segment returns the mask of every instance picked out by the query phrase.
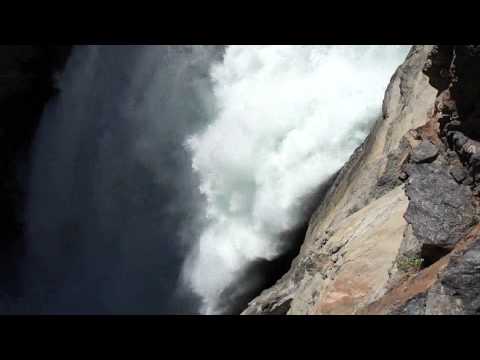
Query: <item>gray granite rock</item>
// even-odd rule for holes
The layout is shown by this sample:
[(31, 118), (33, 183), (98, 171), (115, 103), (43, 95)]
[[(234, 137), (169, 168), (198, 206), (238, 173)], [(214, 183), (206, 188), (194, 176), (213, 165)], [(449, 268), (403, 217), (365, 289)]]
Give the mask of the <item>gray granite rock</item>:
[(427, 294), (421, 294), (414, 297), (407, 302), (403, 305), (393, 311), (392, 310), (392, 315), (424, 315), (426, 309)]
[(471, 315), (480, 314), (480, 238), (472, 243), (466, 250), (453, 254), (450, 259), (446, 268), (437, 275), (438, 280), (430, 287), (423, 292), (411, 298), (388, 313), (396, 315)]
[[(401, 142), (408, 131), (424, 125), (431, 118), (437, 91), (430, 84), (423, 71), (426, 59), (432, 49), (431, 45), (414, 46), (404, 62), (393, 75), (386, 91), (382, 106), (382, 112), (364, 143), (355, 151), (337, 176), (322, 202), (312, 216), (300, 253), (292, 263), (290, 270), (272, 287), (263, 291), (259, 296), (251, 301), (243, 314), (269, 313), (273, 310), (289, 306), (288, 314), (352, 313), (362, 303), (372, 301), (383, 293), (403, 236), (403, 228), (407, 226), (403, 217), (408, 201), (404, 193), (402, 180), (406, 180), (402, 167), (407, 158), (412, 144)], [(355, 286), (348, 286), (342, 300), (329, 302), (330, 297), (338, 295), (335, 288), (342, 287), (342, 279), (347, 280), (351, 279)], [(349, 238), (355, 239), (335, 256), (327, 253), (336, 242), (342, 243)], [(324, 252), (329, 260), (324, 266), (316, 266), (313, 271), (304, 260), (310, 258), (318, 262), (324, 262), (320, 258)], [(332, 236), (328, 236), (328, 244), (323, 241), (327, 229), (339, 230)], [(381, 218), (386, 213), (391, 213), (388, 221)], [(356, 295), (352, 297), (357, 289), (362, 293), (361, 299)], [(396, 202), (395, 211), (391, 210), (393, 198)], [(350, 226), (353, 219), (358, 226)], [(334, 280), (328, 277), (333, 274)], [(383, 238), (376, 237), (383, 234)]]
[(410, 164), (405, 168), (410, 178), (406, 187), (406, 192), (410, 202), (404, 218), (412, 225), (414, 234), (423, 244), (446, 248), (451, 248), (464, 235), (466, 230), (471, 227), (475, 212), (472, 203), (472, 192), (470, 188), (459, 184), (454, 180), (445, 167), (435, 163), (429, 164)]
[(467, 178), (468, 174), (467, 170), (460, 165), (456, 165), (458, 166), (454, 166), (450, 169), (450, 173), (457, 183), (461, 183)]
[(480, 196), (480, 92), (480, 46), (444, 45), (434, 47), (424, 69), (424, 73), (428, 76), (430, 84), (438, 90), (436, 109), (440, 112), (438, 116), (440, 126), (438, 134), (446, 147), (445, 161), (440, 157), (431, 164), (411, 163), (406, 168), (409, 179), (406, 189), (410, 202), (405, 217), (412, 227), (414, 235), (413, 239), (418, 238), (421, 242), (422, 252), (426, 246), (436, 250), (440, 256), (415, 277), (395, 287), (385, 296), (368, 309), (373, 313), (414, 314), (441, 315), (480, 314), (480, 239), (478, 235), (479, 227), (473, 228), (478, 222), (477, 218), (478, 204), (474, 196)]
[(411, 160), (416, 163), (420, 163), (429, 162), (433, 161), (437, 156), (439, 151), (438, 148), (429, 141), (423, 141), (416, 147), (415, 147), (413, 151), (411, 156)]
[(450, 263), (441, 277), (441, 283), (452, 295), (461, 300), (462, 306), (466, 314), (480, 314), (480, 238), (473, 245), (462, 254), (452, 256)]

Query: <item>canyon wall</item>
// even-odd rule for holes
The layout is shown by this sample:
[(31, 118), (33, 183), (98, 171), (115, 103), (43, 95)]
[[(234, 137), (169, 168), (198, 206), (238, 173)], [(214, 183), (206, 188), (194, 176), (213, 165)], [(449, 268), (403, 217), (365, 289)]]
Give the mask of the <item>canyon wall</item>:
[(289, 271), (272, 287), (250, 302), (243, 314), (475, 314), (480, 310), (480, 244), (478, 220), (478, 196), (480, 192), (480, 131), (478, 126), (479, 106), (480, 48), (476, 46), (413, 46), (404, 62), (394, 74), (387, 88), (383, 104), (382, 115), (365, 141), (354, 153), (339, 173), (323, 201), (311, 218), (304, 242)]
[[(242, 314), (477, 314), (480, 310), (480, 229), (479, 220), (480, 170), (480, 86), (480, 46), (422, 45), (412, 47), (405, 61), (392, 76), (384, 98), (382, 114), (368, 137), (336, 176), (324, 199), (311, 218), (302, 248), (286, 274), (272, 287), (265, 290), (249, 304)], [(45, 104), (56, 93), (55, 76), (66, 62), (72, 46), (26, 45), (0, 46), (0, 113), (1, 179), (0, 198), (5, 209), (1, 220), (0, 259), (0, 312), (11, 294), (15, 294), (17, 261), (24, 253), (22, 237), (24, 217), (25, 184), (28, 178), (32, 139)]]

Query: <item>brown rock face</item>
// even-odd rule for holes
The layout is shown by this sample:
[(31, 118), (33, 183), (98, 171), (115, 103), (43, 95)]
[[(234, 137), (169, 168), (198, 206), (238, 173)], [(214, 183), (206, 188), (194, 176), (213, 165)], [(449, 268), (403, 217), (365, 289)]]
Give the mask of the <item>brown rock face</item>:
[[(418, 168), (413, 170), (417, 175), (407, 188), (410, 200), (410, 205), (406, 215), (407, 220), (416, 228), (416, 235), (421, 245), (421, 254), (431, 265), (406, 282), (395, 287), (383, 297), (366, 308), (364, 314), (480, 314), (480, 241), (478, 221), (479, 169), (479, 124), (478, 107), (480, 103), (480, 92), (477, 85), (480, 78), (480, 47), (473, 46), (438, 46), (430, 57), (430, 63), (435, 65), (425, 69), (432, 85), (436, 86), (439, 92), (436, 101), (436, 109), (439, 120), (438, 136), (442, 140), (438, 146), (443, 155), (430, 171)], [(451, 177), (448, 179), (447, 168)]]
[[(408, 201), (402, 188), (398, 187), (347, 218), (337, 226), (323, 250), (326, 254), (330, 254), (332, 264), (325, 267), (325, 274), (315, 274), (311, 284), (319, 283), (313, 287), (319, 292), (317, 296), (312, 296), (312, 308), (306, 311), (310, 314), (351, 314), (363, 305), (368, 303), (377, 296), (387, 284), (389, 279), (388, 273), (395, 259), (402, 240), (402, 235), (407, 225), (402, 216), (406, 209)], [(299, 308), (300, 313), (304, 303), (296, 304)]]
[(401, 315), (450, 314), (478, 314), (480, 306), (480, 227), (476, 225), (465, 238), (457, 244), (453, 251), (432, 265), (411, 278), (406, 279), (400, 284), (392, 289), (384, 296), (363, 309), (359, 314), (397, 314)]
[(289, 272), (273, 286), (251, 302), (243, 314), (284, 313), (289, 314), (480, 314), (480, 229), (478, 225), (480, 180), (480, 46), (414, 46), (404, 62), (393, 76), (385, 95), (382, 119), (378, 120), (370, 135), (340, 172), (325, 199), (312, 217), (305, 241)]
[(387, 89), (383, 105), (383, 115), (376, 123), (370, 135), (341, 170), (322, 203), (311, 218), (305, 241), (297, 258), (293, 261), (290, 271), (271, 288), (266, 290), (250, 304), (243, 314), (265, 314), (287, 303), (282, 309), (289, 314), (354, 314), (360, 307), (373, 301), (385, 293), (395, 268), (395, 259), (402, 245), (403, 233), (407, 231), (407, 223), (403, 217), (408, 201), (403, 189), (402, 166), (408, 159), (412, 144), (419, 142), (407, 133), (425, 124), (433, 118), (433, 107), (437, 91), (429, 83), (422, 71), (433, 46), (415, 46), (393, 76)]

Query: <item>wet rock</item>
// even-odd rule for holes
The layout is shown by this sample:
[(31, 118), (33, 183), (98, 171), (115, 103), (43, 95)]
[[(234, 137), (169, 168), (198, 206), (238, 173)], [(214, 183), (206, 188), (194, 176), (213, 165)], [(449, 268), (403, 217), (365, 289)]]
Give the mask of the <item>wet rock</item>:
[(428, 141), (422, 141), (413, 151), (411, 156), (411, 160), (416, 163), (420, 163), (429, 162), (433, 161), (437, 156), (439, 151), (437, 147), (430, 142)]

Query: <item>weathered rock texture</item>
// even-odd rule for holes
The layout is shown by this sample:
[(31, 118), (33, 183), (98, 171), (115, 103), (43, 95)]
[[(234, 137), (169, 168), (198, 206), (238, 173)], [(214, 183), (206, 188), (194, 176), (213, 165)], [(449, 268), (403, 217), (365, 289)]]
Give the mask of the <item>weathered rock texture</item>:
[(382, 118), (378, 120), (366, 141), (358, 148), (344, 167), (311, 219), (303, 246), (288, 272), (273, 286), (251, 302), (243, 314), (467, 314), (480, 312), (480, 239), (478, 234), (478, 194), (480, 190), (480, 129), (479, 125), (480, 109), (480, 48), (475, 46), (415, 46), (393, 76), (385, 94)]
[(412, 277), (403, 279), (401, 283), (392, 289), (384, 296), (363, 309), (360, 314), (432, 315), (450, 314), (454, 315), (467, 314), (479, 314), (480, 308), (480, 227), (476, 226), (465, 238), (457, 244), (453, 251), (433, 264)]

